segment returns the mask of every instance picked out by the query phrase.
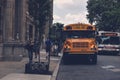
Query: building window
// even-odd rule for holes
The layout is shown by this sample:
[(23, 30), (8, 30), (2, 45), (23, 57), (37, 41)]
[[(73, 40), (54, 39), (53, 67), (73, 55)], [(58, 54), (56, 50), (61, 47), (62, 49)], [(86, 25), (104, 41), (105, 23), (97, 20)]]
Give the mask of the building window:
[(20, 38), (20, 34), (21, 20), (21, 9), (22, 11), (21, 6), (21, 0), (15, 0), (15, 20), (14, 33), (14, 38), (15, 40), (19, 40)]

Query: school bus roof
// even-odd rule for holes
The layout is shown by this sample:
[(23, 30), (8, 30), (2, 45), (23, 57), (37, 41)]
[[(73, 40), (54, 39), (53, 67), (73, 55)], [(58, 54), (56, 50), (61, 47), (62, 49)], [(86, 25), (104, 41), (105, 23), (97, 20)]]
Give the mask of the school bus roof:
[(88, 24), (80, 23), (77, 23), (73, 24), (69, 24), (65, 26), (64, 25), (64, 30), (68, 31), (75, 30), (96, 30), (96, 27), (92, 25)]
[(91, 24), (79, 23), (75, 23), (73, 24), (69, 24), (64, 26), (74, 26), (81, 25), (92, 26)]

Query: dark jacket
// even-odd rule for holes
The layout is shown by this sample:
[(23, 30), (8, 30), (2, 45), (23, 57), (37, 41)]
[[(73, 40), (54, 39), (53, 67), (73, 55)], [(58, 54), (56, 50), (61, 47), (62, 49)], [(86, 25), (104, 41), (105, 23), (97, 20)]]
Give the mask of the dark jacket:
[(33, 45), (28, 43), (28, 44), (25, 45), (25, 50), (26, 48), (29, 52), (29, 50), (33, 51)]

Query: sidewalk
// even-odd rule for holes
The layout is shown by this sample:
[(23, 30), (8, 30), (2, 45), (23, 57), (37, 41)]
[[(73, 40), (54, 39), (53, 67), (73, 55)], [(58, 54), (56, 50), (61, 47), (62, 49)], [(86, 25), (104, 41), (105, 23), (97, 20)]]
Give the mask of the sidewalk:
[(16, 73), (12, 73), (6, 76), (1, 79), (0, 80), (50, 80), (51, 79), (51, 75), (42, 75), (34, 74), (30, 74)]
[[(25, 66), (25, 62), (26, 64), (28, 62), (28, 58), (24, 58), (22, 61), (18, 62), (10, 61), (0, 62), (0, 64), (3, 64), (1, 65), (0, 66), (0, 80), (51, 80), (52, 75), (54, 74), (54, 75), (57, 73), (54, 73), (56, 66), (57, 68), (59, 63), (60, 57), (57, 57), (51, 56), (50, 63), (49, 73), (50, 72), (49, 74), (26, 74), (24, 73), (25, 69), (24, 71)], [(45, 55), (46, 55), (44, 50), (43, 50), (39, 53), (41, 53), (42, 59), (42, 60), (46, 59)]]

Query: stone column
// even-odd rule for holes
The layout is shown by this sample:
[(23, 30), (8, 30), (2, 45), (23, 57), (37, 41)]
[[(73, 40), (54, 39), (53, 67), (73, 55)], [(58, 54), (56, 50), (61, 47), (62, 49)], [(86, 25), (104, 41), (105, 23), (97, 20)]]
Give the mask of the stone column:
[(5, 24), (4, 29), (4, 38), (5, 42), (11, 42), (13, 39), (13, 26), (14, 26), (13, 22), (14, 14), (13, 16), (14, 12), (14, 6), (15, 0), (7, 0), (6, 3), (7, 1), (5, 9), (5, 17), (4, 15), (5, 19), (5, 23), (4, 26)]
[(27, 0), (21, 0), (21, 26), (20, 30), (21, 28), (20, 33), (20, 40), (23, 42), (25, 42), (26, 30), (26, 26), (27, 28), (26, 23), (26, 17), (27, 7), (28, 3), (27, 5)]

